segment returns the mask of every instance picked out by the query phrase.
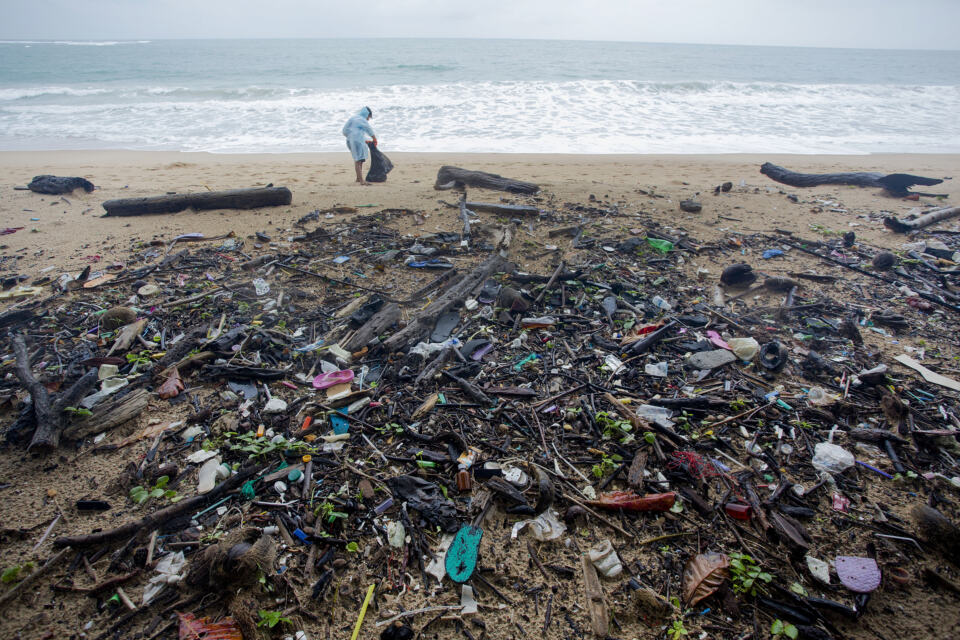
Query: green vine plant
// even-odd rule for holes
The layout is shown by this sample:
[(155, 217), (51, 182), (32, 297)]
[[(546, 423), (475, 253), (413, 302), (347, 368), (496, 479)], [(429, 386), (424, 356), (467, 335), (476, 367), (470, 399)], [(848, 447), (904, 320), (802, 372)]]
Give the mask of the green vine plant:
[(136, 504), (141, 505), (151, 499), (167, 498), (174, 503), (182, 499), (175, 490), (169, 490), (165, 488), (170, 480), (168, 476), (161, 476), (157, 480), (153, 487), (149, 489), (143, 486), (137, 486), (130, 489), (130, 497)]
[(667, 630), (667, 636), (673, 640), (677, 640), (682, 637), (688, 635), (689, 632), (684, 627), (682, 619), (677, 619), (672, 621), (671, 626)]
[(632, 426), (629, 421), (621, 419), (615, 414), (603, 411), (596, 413), (595, 417), (597, 422), (601, 428), (604, 439), (617, 439), (623, 444), (631, 442), (634, 437), (632, 433)]
[(204, 448), (223, 448), (234, 451), (247, 452), (249, 458), (262, 457), (274, 452), (288, 450), (300, 454), (316, 454), (319, 450), (301, 441), (291, 441), (281, 438), (276, 441), (262, 437), (257, 437), (255, 431), (249, 431), (243, 434), (235, 432), (224, 432), (222, 441), (207, 441)]
[(593, 476), (599, 479), (616, 470), (623, 459), (620, 455), (616, 454), (609, 456), (605, 453), (601, 453), (601, 460), (599, 463), (592, 466), (591, 472)]
[(787, 637), (791, 640), (797, 640), (799, 633), (797, 627), (790, 623), (786, 623), (779, 619), (777, 619), (772, 623), (771, 630), (773, 640), (782, 640)]
[(746, 593), (753, 596), (765, 591), (763, 584), (772, 582), (772, 575), (764, 571), (748, 554), (730, 554), (730, 569), (733, 586), (736, 593)]
[(258, 627), (267, 627), (271, 629), (281, 623), (289, 625), (293, 625), (293, 621), (289, 618), (283, 617), (281, 611), (259, 610), (258, 613), (260, 619), (257, 624)]

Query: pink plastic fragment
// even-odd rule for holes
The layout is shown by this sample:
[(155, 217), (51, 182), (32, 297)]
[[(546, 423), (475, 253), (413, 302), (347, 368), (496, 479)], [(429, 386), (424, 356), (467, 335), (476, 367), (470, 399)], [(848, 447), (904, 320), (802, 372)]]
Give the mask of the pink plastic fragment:
[(833, 510), (846, 513), (848, 509), (851, 501), (845, 496), (838, 492), (832, 493), (832, 506)]
[(725, 349), (730, 350), (730, 346), (727, 344), (717, 332), (712, 330), (706, 332), (706, 334), (712, 343), (717, 347)]
[(313, 381), (313, 387), (318, 390), (325, 389), (338, 384), (350, 383), (354, 378), (354, 371), (349, 370), (342, 370), (321, 374), (315, 377)]
[(842, 584), (852, 591), (859, 593), (870, 593), (879, 587), (882, 578), (880, 569), (875, 560), (867, 557), (836, 556), (835, 561), (835, 568)]

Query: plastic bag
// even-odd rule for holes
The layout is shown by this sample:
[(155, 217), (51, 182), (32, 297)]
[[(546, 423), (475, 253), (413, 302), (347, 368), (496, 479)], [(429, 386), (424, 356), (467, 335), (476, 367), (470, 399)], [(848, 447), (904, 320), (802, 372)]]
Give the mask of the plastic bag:
[(855, 464), (855, 459), (853, 454), (841, 447), (828, 442), (820, 442), (815, 447), (815, 453), (811, 463), (816, 469), (833, 474), (841, 473)]
[(387, 179), (387, 175), (393, 168), (392, 162), (371, 142), (367, 142), (370, 152), (370, 156), (371, 164), (366, 177), (366, 181), (371, 182), (385, 182)]

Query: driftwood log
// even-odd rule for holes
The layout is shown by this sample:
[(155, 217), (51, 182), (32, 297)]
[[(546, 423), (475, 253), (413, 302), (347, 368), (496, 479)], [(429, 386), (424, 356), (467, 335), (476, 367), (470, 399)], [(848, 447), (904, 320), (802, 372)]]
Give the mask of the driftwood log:
[(441, 190), (466, 186), (524, 194), (536, 194), (539, 190), (539, 186), (535, 184), (516, 180), (485, 172), (469, 170), (445, 165), (439, 169), (435, 185), (436, 189)]
[(500, 271), (509, 271), (514, 267), (498, 253), (494, 253), (472, 271), (448, 288), (446, 292), (435, 300), (408, 323), (406, 327), (384, 341), (383, 346), (390, 352), (400, 351), (422, 339), (430, 332), (437, 318), (442, 314), (461, 304), (491, 276)]
[(396, 303), (387, 303), (356, 331), (352, 337), (342, 346), (349, 351), (356, 351), (361, 349), (377, 336), (383, 333), (400, 319), (400, 306)]
[(97, 381), (97, 369), (91, 369), (66, 390), (53, 397), (46, 388), (32, 373), (25, 341), (21, 334), (13, 339), (13, 344), (16, 361), (15, 370), (20, 381), (30, 393), (36, 421), (36, 429), (27, 450), (40, 450), (48, 453), (58, 447), (63, 425), (64, 408), (76, 405)]
[(899, 233), (906, 233), (913, 230), (924, 228), (945, 220), (960, 216), (960, 207), (946, 207), (936, 209), (914, 219), (910, 220), (905, 220), (890, 216), (884, 219), (884, 225), (893, 231)]
[(146, 407), (150, 397), (150, 393), (141, 387), (133, 390), (118, 398), (99, 403), (92, 409), (92, 415), (87, 418), (68, 425), (62, 432), (63, 437), (72, 440), (82, 439), (94, 434), (108, 431), (140, 415)]
[[(892, 195), (898, 197), (903, 197), (911, 194), (910, 187), (917, 185), (928, 186), (940, 184), (943, 180), (898, 173), (885, 175), (880, 173), (865, 172), (815, 174), (806, 174), (794, 172), (768, 162), (761, 166), (760, 172), (775, 181), (795, 187), (810, 187), (831, 184), (847, 185), (882, 188)], [(936, 196), (936, 194), (928, 194), (921, 193), (917, 195)]]
[(287, 187), (267, 187), (196, 193), (178, 194), (109, 200), (102, 203), (106, 213), (104, 217), (115, 216), (130, 216), (150, 214), (173, 213), (192, 208), (196, 210), (225, 209), (251, 209), (260, 207), (289, 205), (292, 201), (292, 193)]

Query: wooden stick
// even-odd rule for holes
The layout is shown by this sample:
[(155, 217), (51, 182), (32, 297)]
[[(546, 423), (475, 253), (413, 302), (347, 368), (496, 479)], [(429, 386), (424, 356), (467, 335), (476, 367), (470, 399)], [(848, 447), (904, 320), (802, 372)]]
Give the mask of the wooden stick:
[(142, 518), (113, 529), (90, 534), (57, 538), (53, 543), (55, 547), (69, 547), (80, 548), (110, 542), (130, 536), (142, 530), (151, 530), (184, 512), (203, 506), (238, 487), (255, 474), (259, 467), (254, 466), (240, 472), (223, 482), (208, 493), (189, 498), (157, 511)]

